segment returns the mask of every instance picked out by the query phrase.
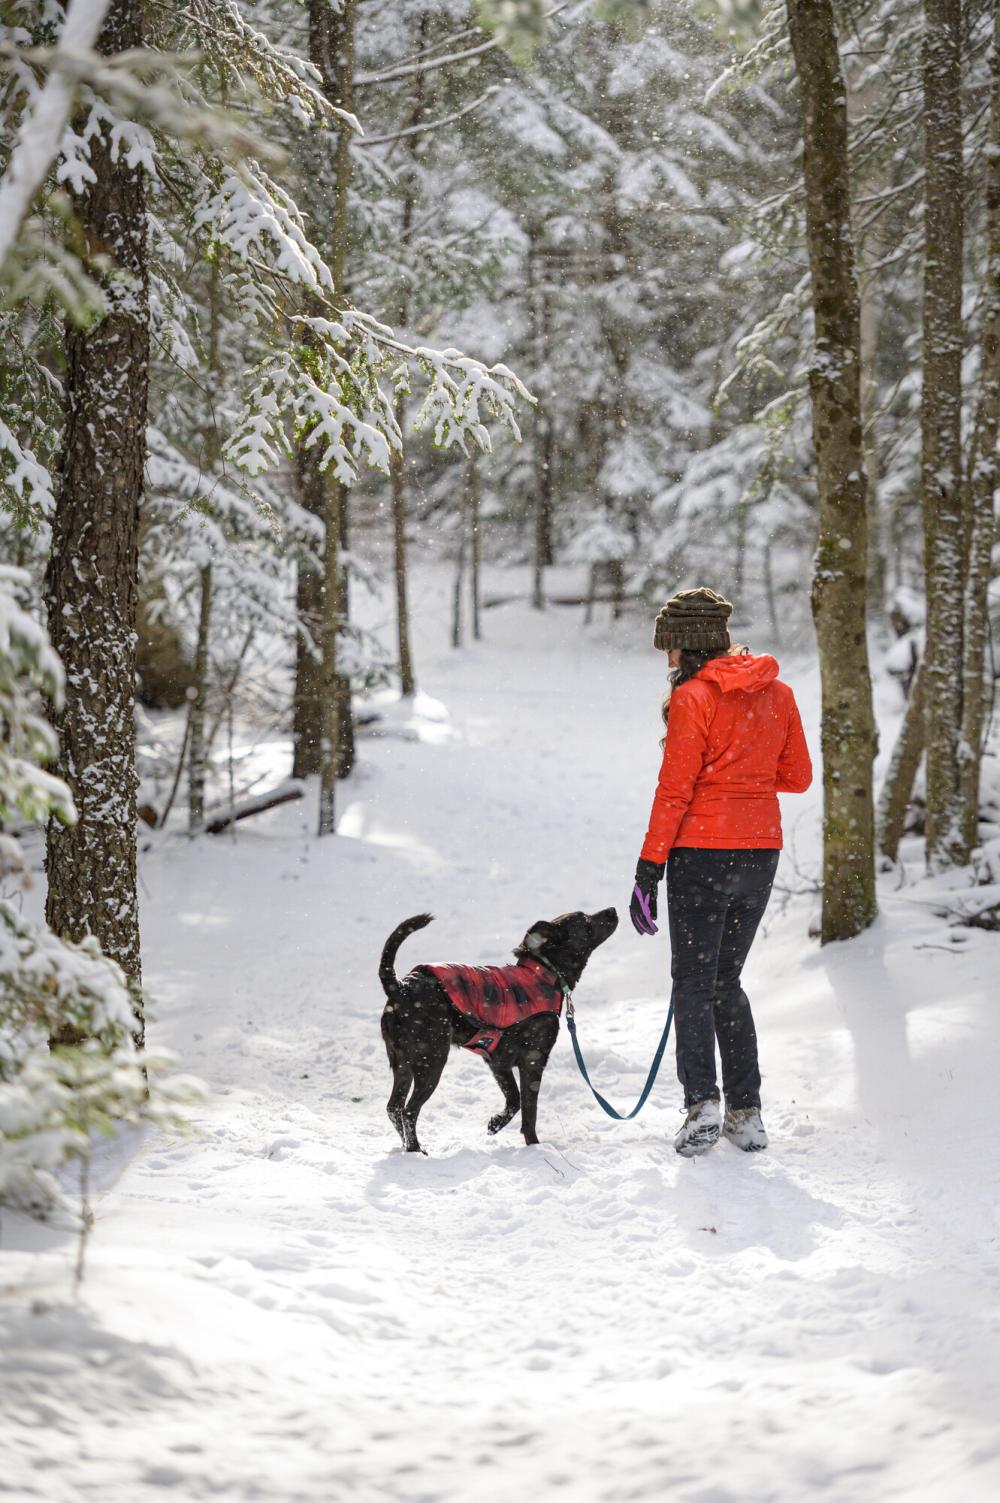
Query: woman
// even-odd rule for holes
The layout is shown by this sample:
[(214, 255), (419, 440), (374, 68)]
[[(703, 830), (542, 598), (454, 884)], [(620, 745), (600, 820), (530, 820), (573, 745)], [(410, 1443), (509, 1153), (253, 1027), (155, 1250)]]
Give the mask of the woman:
[[(656, 933), (657, 888), (666, 868), (678, 1077), (685, 1091), (686, 1120), (674, 1139), (676, 1151), (685, 1157), (705, 1153), (723, 1134), (745, 1151), (766, 1149), (768, 1140), (761, 1118), (757, 1040), (749, 1002), (741, 986), (741, 972), (769, 899), (782, 843), (778, 792), (803, 792), (811, 783), (812, 767), (793, 693), (779, 678), (776, 659), (731, 647), (728, 626), (732, 605), (709, 588), (698, 588), (674, 595), (658, 613), (653, 646), (669, 653), (672, 688), (662, 710), (666, 726), (662, 766), (630, 904), (633, 925), (640, 934)], [(721, 1120), (714, 1052), (718, 1038), (726, 1112)]]

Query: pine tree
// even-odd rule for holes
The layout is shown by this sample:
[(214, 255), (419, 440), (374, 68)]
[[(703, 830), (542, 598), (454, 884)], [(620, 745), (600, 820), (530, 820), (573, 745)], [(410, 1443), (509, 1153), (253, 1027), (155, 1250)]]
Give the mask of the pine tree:
[[(149, 296), (145, 172), (114, 145), (114, 120), (93, 121), (88, 154), (92, 178), (75, 198), (91, 274), (101, 287), (106, 309), (91, 326), (67, 326), (63, 463), (55, 512), (48, 585), (48, 607), (54, 645), (66, 669), (67, 698), (57, 722), (60, 740), (59, 769), (70, 789), (80, 818), (72, 827), (51, 824), (47, 846), (47, 922), (56, 933), (75, 941), (92, 934), (139, 990), (141, 967), (136, 869), (136, 779), (134, 745), (135, 645), (139, 507), (145, 458), (149, 361)], [(101, 55), (111, 57), (142, 46), (144, 6), (138, 0), (113, 0), (98, 42)], [(137, 1038), (144, 1028), (137, 1002)], [(98, 257), (109, 257), (110, 267), (100, 270)]]

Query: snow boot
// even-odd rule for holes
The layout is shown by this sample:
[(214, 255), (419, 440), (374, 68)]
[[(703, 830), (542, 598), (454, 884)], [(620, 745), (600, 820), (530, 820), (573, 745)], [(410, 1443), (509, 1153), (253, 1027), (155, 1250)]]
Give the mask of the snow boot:
[(719, 1139), (721, 1127), (721, 1116), (719, 1104), (715, 1099), (707, 1099), (690, 1106), (685, 1122), (675, 1136), (674, 1144), (675, 1150), (680, 1156), (691, 1157), (706, 1153)]
[(737, 1147), (746, 1152), (757, 1152), (767, 1148), (769, 1140), (761, 1118), (760, 1108), (755, 1107), (747, 1108), (727, 1108), (722, 1129), (724, 1136)]

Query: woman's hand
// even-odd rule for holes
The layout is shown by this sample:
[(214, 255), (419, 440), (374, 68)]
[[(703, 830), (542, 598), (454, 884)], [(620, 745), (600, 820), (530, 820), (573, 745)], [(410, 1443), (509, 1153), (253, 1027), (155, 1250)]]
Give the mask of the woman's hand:
[(630, 903), (630, 914), (633, 926), (640, 935), (657, 933), (658, 927), (655, 921), (657, 916), (657, 888), (664, 875), (665, 863), (657, 863), (640, 858), (637, 864), (634, 887)]

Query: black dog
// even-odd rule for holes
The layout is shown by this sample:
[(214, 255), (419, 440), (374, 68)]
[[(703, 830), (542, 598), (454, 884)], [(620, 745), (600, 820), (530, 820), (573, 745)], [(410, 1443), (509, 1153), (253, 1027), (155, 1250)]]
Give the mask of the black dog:
[[(451, 1046), (464, 1046), (477, 1037), (482, 1027), (454, 1006), (440, 981), (418, 968), (399, 981), (393, 968), (398, 948), (408, 936), (433, 921), (429, 914), (412, 917), (396, 928), (384, 944), (378, 975), (388, 1000), (380, 1020), (394, 1083), (387, 1105), (387, 1113), (408, 1151), (421, 1151), (415, 1126), (421, 1109), (437, 1087)], [(488, 1122), (489, 1133), (499, 1132), (521, 1109), (523, 1134), (526, 1144), (537, 1144), (536, 1124), (537, 1104), (542, 1075), (559, 1030), (559, 1013), (546, 1010), (503, 1029), (485, 1056), (504, 1097), (505, 1108)], [(575, 912), (534, 924), (514, 953), (519, 962), (535, 962), (550, 990), (564, 998), (576, 985), (593, 951), (614, 933), (619, 921), (615, 909), (609, 908), (593, 914)], [(513, 1072), (516, 1065), (520, 1082), (520, 1091)]]

